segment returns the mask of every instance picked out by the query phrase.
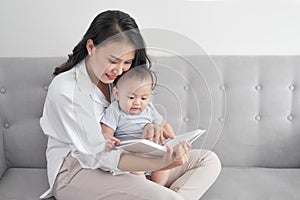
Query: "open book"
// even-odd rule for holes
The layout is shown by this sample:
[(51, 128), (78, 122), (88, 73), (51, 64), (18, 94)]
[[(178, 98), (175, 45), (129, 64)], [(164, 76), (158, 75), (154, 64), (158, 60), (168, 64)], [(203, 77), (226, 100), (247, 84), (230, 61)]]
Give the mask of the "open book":
[[(134, 153), (139, 155), (148, 156), (158, 156), (162, 157), (168, 149), (166, 147), (148, 140), (144, 139), (135, 139), (133, 140), (121, 141), (120, 146), (116, 147), (118, 149), (122, 149), (130, 153)], [(183, 141), (187, 141), (191, 144), (207, 130), (205, 130), (198, 129), (182, 134), (176, 135), (175, 138), (166, 140), (164, 144), (168, 144), (172, 147), (176, 146), (179, 142)]]

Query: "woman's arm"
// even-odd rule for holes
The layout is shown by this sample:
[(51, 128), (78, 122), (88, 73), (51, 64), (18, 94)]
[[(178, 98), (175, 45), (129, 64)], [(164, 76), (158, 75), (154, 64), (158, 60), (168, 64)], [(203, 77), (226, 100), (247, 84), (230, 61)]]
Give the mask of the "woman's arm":
[(131, 172), (138, 171), (146, 171), (146, 170), (150, 171), (161, 170), (170, 169), (184, 164), (188, 161), (190, 148), (190, 144), (186, 142), (181, 142), (181, 143), (177, 145), (173, 148), (168, 145), (166, 145), (167, 147), (167, 151), (164, 156), (163, 158), (159, 157), (141, 157), (131, 154), (122, 154), (119, 161), (118, 168), (123, 171), (127, 171)]

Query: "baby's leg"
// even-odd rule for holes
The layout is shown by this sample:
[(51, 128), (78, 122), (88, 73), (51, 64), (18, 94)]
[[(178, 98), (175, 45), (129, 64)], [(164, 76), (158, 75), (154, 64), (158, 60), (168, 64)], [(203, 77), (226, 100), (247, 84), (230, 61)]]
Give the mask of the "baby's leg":
[(133, 174), (143, 178), (146, 178), (145, 174), (143, 173), (145, 172), (131, 172), (131, 174)]
[(166, 183), (169, 177), (170, 170), (162, 170), (160, 171), (153, 171), (151, 176), (151, 180), (156, 183), (161, 184), (159, 185), (165, 186)]

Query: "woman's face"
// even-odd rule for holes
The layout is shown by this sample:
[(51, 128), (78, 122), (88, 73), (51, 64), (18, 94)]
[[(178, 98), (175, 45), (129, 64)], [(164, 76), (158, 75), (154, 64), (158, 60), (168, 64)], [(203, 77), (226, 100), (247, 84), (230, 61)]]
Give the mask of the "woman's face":
[(115, 42), (109, 42), (103, 46), (94, 47), (96, 46), (91, 46), (91, 48), (87, 47), (89, 54), (86, 60), (87, 69), (92, 80), (96, 85), (99, 80), (103, 83), (107, 84), (111, 83), (120, 75), (125, 71), (129, 70), (135, 57), (135, 49), (133, 45), (127, 41), (117, 41)]

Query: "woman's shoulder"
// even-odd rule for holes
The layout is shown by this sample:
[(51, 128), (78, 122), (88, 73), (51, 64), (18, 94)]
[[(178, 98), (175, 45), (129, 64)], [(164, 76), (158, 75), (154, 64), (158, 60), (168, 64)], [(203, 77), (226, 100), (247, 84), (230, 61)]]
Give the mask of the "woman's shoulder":
[(54, 77), (52, 81), (49, 86), (48, 93), (49, 91), (50, 95), (55, 96), (62, 94), (63, 95), (68, 95), (73, 94), (76, 82), (75, 76), (76, 74), (74, 69), (71, 69), (71, 70), (64, 72)]

